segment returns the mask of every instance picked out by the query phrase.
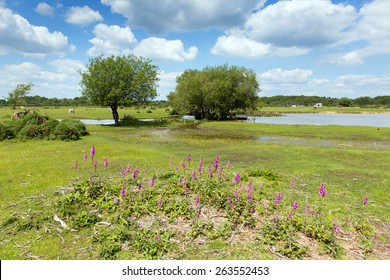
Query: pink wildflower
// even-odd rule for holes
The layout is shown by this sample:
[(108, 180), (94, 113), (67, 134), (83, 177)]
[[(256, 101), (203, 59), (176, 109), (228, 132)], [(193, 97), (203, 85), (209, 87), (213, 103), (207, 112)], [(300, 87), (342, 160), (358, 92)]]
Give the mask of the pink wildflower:
[(321, 197), (325, 197), (326, 193), (326, 189), (324, 184), (321, 184), (320, 187), (320, 189), (318, 193)]
[(94, 145), (93, 145), (90, 151), (90, 156), (93, 158), (94, 157), (96, 152), (95, 149)]
[(199, 206), (199, 195), (198, 193), (195, 199), (195, 205), (198, 206)]

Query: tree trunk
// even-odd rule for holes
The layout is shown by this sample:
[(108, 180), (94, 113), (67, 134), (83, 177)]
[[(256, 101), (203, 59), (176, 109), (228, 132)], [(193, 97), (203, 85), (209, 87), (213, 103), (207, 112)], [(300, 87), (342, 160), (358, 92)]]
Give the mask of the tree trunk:
[(119, 118), (118, 107), (114, 105), (111, 105), (110, 107), (112, 112), (113, 118), (116, 126), (119, 126), (120, 122), (119, 124)]

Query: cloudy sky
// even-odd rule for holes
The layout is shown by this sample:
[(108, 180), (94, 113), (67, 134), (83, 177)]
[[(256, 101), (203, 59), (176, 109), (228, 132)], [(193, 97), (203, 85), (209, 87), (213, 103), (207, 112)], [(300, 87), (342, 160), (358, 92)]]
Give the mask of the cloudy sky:
[(390, 0), (205, 0), (102, 0), (98, 1), (54, 0), (39, 1), (31, 0), (0, 0), (0, 98), (4, 98), (19, 83), (34, 83), (32, 94), (49, 97), (72, 98), (81, 95), (79, 87), (80, 76), (76, 70), (84, 68), (90, 58), (101, 54), (108, 55), (133, 54), (150, 58), (160, 68), (159, 99), (165, 99), (166, 95), (176, 87), (175, 79), (186, 69), (200, 69), (209, 66), (225, 64), (243, 66), (254, 70), (258, 76), (262, 96), (285, 95), (312, 95), (355, 98), (361, 96), (390, 95)]

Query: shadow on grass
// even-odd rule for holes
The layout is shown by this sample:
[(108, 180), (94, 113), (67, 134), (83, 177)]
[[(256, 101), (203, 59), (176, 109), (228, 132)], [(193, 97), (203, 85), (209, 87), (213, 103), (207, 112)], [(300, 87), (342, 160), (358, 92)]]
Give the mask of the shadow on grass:
[[(153, 128), (164, 127), (168, 127), (169, 125), (173, 120), (164, 119), (160, 118), (162, 119), (143, 119), (145, 120), (139, 119), (127, 119), (121, 120), (119, 127), (132, 127), (136, 128), (147, 127)], [(116, 126), (114, 125), (109, 125), (112, 126)]]

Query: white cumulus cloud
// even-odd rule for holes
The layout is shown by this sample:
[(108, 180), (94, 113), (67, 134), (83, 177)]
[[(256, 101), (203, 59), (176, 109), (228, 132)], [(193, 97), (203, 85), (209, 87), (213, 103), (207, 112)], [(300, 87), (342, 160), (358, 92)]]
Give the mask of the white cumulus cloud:
[(279, 68), (275, 68), (261, 74), (260, 77), (260, 81), (266, 81), (272, 83), (302, 83), (307, 82), (312, 75), (313, 75), (313, 71), (312, 70), (302, 69), (284, 70)]
[(7, 8), (0, 7), (0, 54), (5, 54), (11, 52), (17, 52), (26, 55), (30, 55), (43, 56), (47, 54), (62, 54), (67, 52), (71, 52), (75, 50), (75, 46), (68, 44), (68, 38), (63, 33), (55, 31), (54, 32), (50, 32), (47, 27), (41, 26), (36, 26), (31, 24), (23, 17), (17, 14), (13, 13), (13, 11)]
[(117, 25), (108, 25), (100, 23), (94, 27), (93, 32), (96, 36), (92, 39), (88, 41), (94, 45), (86, 52), (90, 56), (96, 56), (102, 54), (108, 55), (129, 54), (131, 51), (130, 47), (137, 43), (137, 41), (134, 35), (129, 27), (121, 27)]
[[(358, 16), (354, 7), (346, 4), (334, 4), (329, 0), (312, 0), (308, 1), (296, 0), (289, 1), (278, 1), (250, 14), (247, 19), (243, 27), (228, 29), (225, 35), (218, 38), (216, 43), (212, 50), (212, 54), (217, 54), (232, 55), (246, 57), (261, 57), (265, 55), (270, 55), (289, 56), (305, 54), (316, 47), (334, 45), (351, 35), (346, 31)], [(240, 42), (242, 42), (242, 48), (240, 48)]]
[(196, 57), (198, 50), (195, 46), (185, 49), (183, 42), (180, 40), (168, 40), (163, 38), (151, 37), (143, 39), (138, 43), (134, 35), (129, 27), (121, 27), (117, 25), (108, 26), (104, 24), (97, 24), (93, 31), (95, 37), (88, 41), (94, 45), (86, 52), (90, 56), (96, 56), (101, 54), (106, 55), (121, 55), (134, 54), (138, 56), (142, 56), (154, 60), (165, 60), (180, 61), (191, 60)]
[(351, 65), (359, 64), (363, 63), (365, 58), (371, 56), (385, 54), (390, 54), (390, 48), (388, 47), (390, 44), (390, 19), (389, 15), (390, 5), (390, 0), (375, 0), (364, 5), (359, 12), (359, 17), (353, 25), (350, 31), (350, 36), (345, 43), (356, 41), (362, 41), (366, 43), (365, 47), (358, 48), (348, 52), (339, 54), (331, 58), (330, 61), (335, 63)]
[(54, 14), (54, 8), (45, 2), (40, 2), (42, 3), (38, 3), (35, 9), (36, 12), (43, 15), (48, 16), (53, 16)]
[(76, 60), (58, 59), (48, 63), (49, 66), (52, 66), (53, 70), (47, 70), (47, 65), (40, 65), (29, 62), (25, 62), (18, 64), (7, 64), (0, 66), (0, 75), (3, 79), (0, 79), (0, 86), (3, 92), (9, 92), (15, 88), (18, 83), (32, 83), (35, 85), (32, 89), (31, 95), (38, 95), (47, 97), (72, 98), (80, 95), (79, 86), (79, 76), (76, 68), (83, 67), (82, 63)]
[(65, 20), (69, 23), (79, 25), (87, 25), (93, 22), (100, 21), (104, 20), (102, 19), (104, 18), (100, 15), (99, 11), (95, 11), (91, 9), (91, 8), (87, 6), (80, 7), (76, 6), (78, 7), (72, 7), (68, 8)]
[(127, 18), (131, 26), (142, 27), (152, 34), (161, 34), (173, 31), (185, 31), (207, 29), (214, 27), (221, 28), (229, 28), (243, 23), (248, 15), (251, 11), (260, 7), (264, 4), (265, 0), (236, 0), (232, 1), (220, 0), (178, 0), (174, 1), (170, 0), (130, 0), (126, 1), (120, 0), (101, 0), (101, 3), (111, 7), (111, 11), (122, 15)]
[(175, 90), (176, 86), (176, 78), (182, 74), (182, 72), (167, 72), (161, 71), (158, 76), (159, 78), (157, 91), (158, 95), (157, 99), (160, 100), (165, 100), (167, 96), (170, 92)]
[(163, 38), (150, 37), (143, 40), (134, 48), (133, 52), (135, 55), (147, 57), (151, 59), (158, 60), (165, 60), (180, 61), (191, 60), (195, 58), (198, 51), (197, 47), (192, 46), (186, 51), (182, 41), (178, 40), (167, 40)]

